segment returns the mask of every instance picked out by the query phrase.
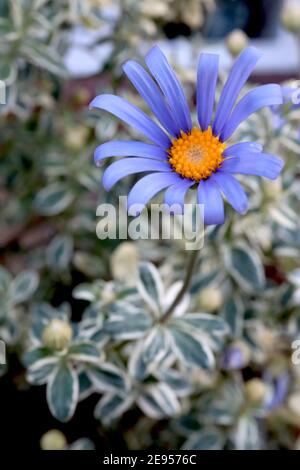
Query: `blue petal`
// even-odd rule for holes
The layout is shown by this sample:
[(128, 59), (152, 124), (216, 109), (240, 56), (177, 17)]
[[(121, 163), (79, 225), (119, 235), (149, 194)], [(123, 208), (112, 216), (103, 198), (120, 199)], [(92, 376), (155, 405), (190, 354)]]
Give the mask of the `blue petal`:
[(161, 160), (166, 160), (167, 154), (165, 150), (160, 147), (154, 145), (141, 142), (137, 141), (112, 141), (104, 143), (96, 148), (94, 154), (94, 159), (97, 166), (103, 160), (109, 157), (124, 157), (128, 156), (137, 157), (142, 157)]
[(201, 54), (198, 65), (197, 78), (197, 105), (198, 121), (202, 130), (206, 131), (211, 122), (214, 105), (216, 87), (218, 76), (219, 56), (214, 54)]
[(192, 123), (188, 104), (181, 86), (174, 72), (170, 66), (165, 56), (159, 48), (158, 46), (154, 46), (146, 56), (145, 61), (152, 74), (158, 83), (166, 98), (173, 117), (177, 124), (179, 129), (186, 132), (190, 131), (192, 127)]
[(252, 90), (243, 97), (236, 106), (224, 127), (221, 134), (221, 140), (226, 141), (231, 136), (238, 126), (252, 114), (262, 108), (269, 106), (282, 104), (283, 101), (281, 87), (275, 83), (258, 87)]
[(148, 201), (163, 189), (180, 182), (183, 179), (177, 174), (172, 172), (170, 173), (153, 173), (142, 178), (133, 186), (128, 196), (128, 211), (130, 215), (137, 215), (137, 211), (135, 211), (133, 205), (138, 204), (144, 207), (148, 202)]
[(240, 92), (248, 78), (252, 72), (257, 62), (261, 55), (255, 48), (249, 47), (242, 52), (235, 62), (222, 91), (216, 113), (215, 121), (213, 127), (214, 135), (219, 135), (221, 132), (231, 112), (233, 106), (240, 93)]
[(123, 67), (124, 72), (157, 118), (163, 126), (171, 135), (175, 137), (179, 134), (180, 130), (176, 124), (166, 104), (164, 97), (155, 82), (142, 66), (134, 61), (128, 61)]
[(224, 205), (221, 194), (217, 185), (210, 177), (209, 179), (200, 181), (198, 188), (198, 203), (204, 205), (204, 223), (207, 225), (212, 225), (223, 224), (225, 219), (224, 210)]
[(105, 110), (111, 113), (128, 124), (135, 128), (151, 140), (160, 146), (167, 148), (169, 148), (171, 144), (169, 137), (164, 133), (160, 127), (156, 124), (143, 112), (136, 107), (120, 97), (108, 94), (104, 94), (96, 97), (90, 104), (90, 108), (94, 107)]
[(119, 160), (111, 164), (105, 171), (103, 175), (103, 184), (104, 188), (108, 191), (112, 188), (113, 185), (121, 179), (129, 175), (147, 171), (154, 171), (171, 172), (172, 169), (168, 163), (162, 162), (157, 160), (153, 160), (141, 158), (136, 158), (132, 157)]
[(276, 179), (279, 175), (285, 163), (279, 158), (273, 155), (264, 153), (249, 153), (236, 157), (228, 158), (223, 162), (221, 167), (219, 171), (229, 173), (244, 174), (255, 175), (263, 177), (270, 179)]
[(230, 146), (226, 148), (223, 154), (224, 157), (231, 156), (239, 156), (240, 154), (257, 153), (261, 153), (263, 149), (263, 147), (260, 143), (252, 142), (242, 142)]
[(291, 101), (292, 95), (296, 90), (297, 92), (297, 88), (292, 87), (282, 86), (282, 90), (283, 98), (284, 103), (289, 103), (287, 102)]
[(248, 199), (246, 194), (244, 190), (238, 181), (234, 177), (229, 174), (221, 173), (214, 173), (211, 177), (218, 185), (227, 200), (236, 211), (243, 214), (247, 212), (248, 208)]
[(186, 179), (183, 179), (183, 180), (176, 184), (171, 186), (166, 190), (164, 199), (166, 204), (171, 207), (176, 205), (177, 207), (176, 209), (174, 206), (174, 212), (178, 213), (182, 213), (184, 204), (185, 196), (188, 190), (194, 183), (194, 181)]

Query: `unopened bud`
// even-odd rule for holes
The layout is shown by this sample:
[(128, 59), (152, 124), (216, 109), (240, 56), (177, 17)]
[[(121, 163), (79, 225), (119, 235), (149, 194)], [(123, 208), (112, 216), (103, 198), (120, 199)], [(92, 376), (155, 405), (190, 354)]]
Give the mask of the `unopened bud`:
[(190, 4), (188, 8), (185, 8), (182, 14), (184, 22), (191, 28), (199, 28), (203, 23), (204, 18), (203, 16), (201, 7), (198, 2), (192, 2), (194, 3)]
[(83, 147), (86, 142), (88, 135), (88, 130), (85, 126), (79, 125), (66, 129), (64, 137), (64, 142), (66, 146), (67, 147), (71, 150), (76, 151), (78, 151), (83, 148)]
[(156, 24), (151, 20), (146, 18), (144, 18), (140, 20), (140, 26), (144, 33), (148, 35), (148, 36), (152, 36), (156, 34), (157, 30)]
[(223, 359), (223, 368), (227, 370), (231, 370), (240, 369), (244, 368), (249, 362), (251, 354), (249, 348), (245, 342), (240, 341), (236, 341), (231, 344), (225, 352)]
[(45, 345), (52, 349), (61, 350), (65, 348), (69, 343), (72, 337), (72, 329), (70, 324), (66, 321), (59, 319), (53, 319), (45, 328), (42, 335), (43, 341)]
[(266, 385), (262, 380), (255, 378), (246, 382), (245, 387), (245, 391), (247, 399), (251, 402), (256, 403), (262, 403), (266, 397), (267, 393), (268, 390)]
[(135, 244), (131, 242), (122, 242), (116, 249), (113, 253), (111, 257), (111, 268), (114, 279), (124, 283), (128, 285), (132, 285), (136, 282), (138, 269), (138, 253)]
[(52, 429), (44, 434), (41, 438), (40, 443), (40, 448), (43, 450), (62, 450), (66, 447), (67, 443), (66, 437), (65, 436), (61, 431), (54, 429)]
[(291, 394), (288, 400), (288, 409), (294, 414), (298, 417), (300, 417), (300, 393), (295, 393)]
[(256, 239), (263, 249), (267, 250), (271, 248), (273, 239), (273, 236), (272, 231), (270, 227), (265, 225), (260, 225), (262, 226), (258, 226), (255, 232), (255, 237)]
[(281, 20), (284, 27), (289, 31), (293, 33), (300, 33), (300, 5), (295, 2), (288, 2), (284, 7), (282, 13)]
[(221, 306), (223, 302), (223, 295), (221, 290), (217, 287), (209, 287), (202, 289), (198, 296), (198, 302), (199, 308), (200, 308), (207, 312), (211, 312), (219, 309)]
[(238, 56), (247, 46), (248, 44), (248, 37), (243, 31), (239, 29), (235, 29), (228, 35), (226, 41), (228, 50), (232, 55), (234, 57)]
[(143, 1), (140, 7), (140, 12), (145, 16), (152, 18), (164, 18), (168, 15), (169, 11), (169, 7), (165, 2), (157, 1), (147, 2), (149, 1)]
[(263, 183), (265, 195), (266, 195), (268, 199), (273, 200), (277, 200), (280, 195), (282, 191), (282, 181), (280, 177), (275, 180), (264, 180)]

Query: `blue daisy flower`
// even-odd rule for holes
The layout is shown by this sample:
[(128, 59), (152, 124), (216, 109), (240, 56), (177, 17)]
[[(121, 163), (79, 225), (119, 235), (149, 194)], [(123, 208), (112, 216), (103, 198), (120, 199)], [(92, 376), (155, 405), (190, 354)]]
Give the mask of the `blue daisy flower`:
[(218, 77), (219, 55), (205, 53), (200, 55), (197, 73), (197, 110), (199, 127), (193, 126), (188, 104), (182, 88), (173, 70), (159, 47), (154, 46), (146, 56), (145, 61), (150, 73), (132, 59), (123, 66), (124, 72), (147, 104), (159, 123), (154, 122), (142, 111), (121, 97), (108, 94), (99, 95), (91, 102), (90, 107), (104, 110), (111, 113), (143, 134), (151, 143), (136, 141), (113, 141), (102, 144), (95, 150), (95, 162), (99, 165), (102, 160), (111, 157), (128, 157), (115, 161), (103, 173), (103, 184), (106, 190), (110, 190), (118, 181), (129, 175), (147, 172), (131, 189), (128, 196), (128, 210), (130, 215), (136, 215), (133, 210), (134, 204), (145, 205), (160, 191), (165, 190), (165, 204), (183, 208), (187, 191), (193, 187), (197, 188), (198, 203), (204, 205), (204, 221), (206, 225), (222, 224), (225, 218), (223, 196), (238, 213), (246, 213), (248, 206), (247, 196), (241, 185), (233, 175), (238, 174), (256, 175), (275, 180), (284, 166), (282, 160), (273, 155), (264, 153), (261, 145), (251, 142), (227, 144), (237, 127), (252, 114), (263, 107), (280, 105), (283, 101), (281, 87), (276, 84), (262, 85), (250, 91), (235, 104), (244, 85), (260, 57), (259, 51), (251, 47), (244, 50), (234, 64), (222, 91), (219, 101), (215, 108), (215, 95)]

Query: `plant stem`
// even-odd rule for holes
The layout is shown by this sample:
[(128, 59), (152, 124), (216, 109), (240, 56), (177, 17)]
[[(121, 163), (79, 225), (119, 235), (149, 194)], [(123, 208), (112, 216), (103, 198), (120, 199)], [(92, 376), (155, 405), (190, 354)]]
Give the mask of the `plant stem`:
[(190, 252), (183, 284), (180, 290), (172, 303), (166, 311), (162, 317), (161, 322), (164, 323), (169, 319), (173, 312), (175, 308), (179, 303), (182, 299), (189, 288), (194, 271), (196, 265), (199, 257), (200, 249), (195, 251), (190, 251)]

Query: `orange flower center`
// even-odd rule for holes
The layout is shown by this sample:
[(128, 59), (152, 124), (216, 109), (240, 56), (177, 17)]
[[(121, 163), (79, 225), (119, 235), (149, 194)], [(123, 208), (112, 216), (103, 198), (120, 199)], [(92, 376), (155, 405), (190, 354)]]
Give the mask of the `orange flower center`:
[(198, 182), (203, 179), (207, 179), (210, 175), (218, 169), (224, 159), (223, 155), (226, 145), (220, 142), (218, 138), (214, 136), (210, 127), (205, 132), (197, 128), (193, 128), (190, 133), (181, 132), (181, 136), (178, 138), (173, 140), (172, 145), (169, 150), (169, 161), (175, 172), (186, 178), (192, 179)]

